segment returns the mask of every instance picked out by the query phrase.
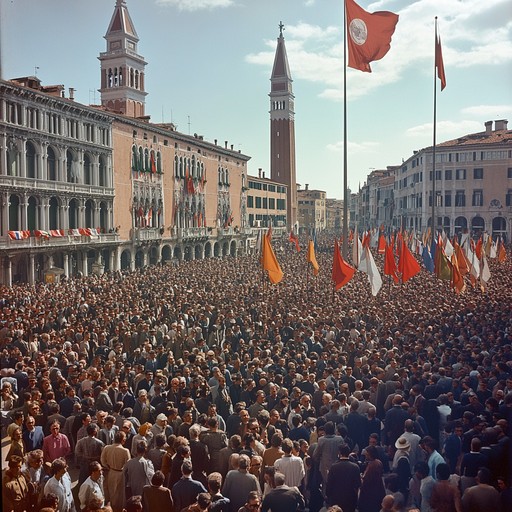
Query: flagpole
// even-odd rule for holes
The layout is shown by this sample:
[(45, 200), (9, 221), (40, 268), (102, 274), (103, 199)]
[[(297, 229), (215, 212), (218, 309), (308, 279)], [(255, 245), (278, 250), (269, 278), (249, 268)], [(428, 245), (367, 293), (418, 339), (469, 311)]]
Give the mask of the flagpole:
[(344, 193), (343, 216), (343, 233), (342, 252), (344, 259), (347, 259), (348, 251), (348, 185), (347, 162), (347, 93), (346, 95), (347, 68), (346, 21), (346, 2), (344, 2), (344, 37), (343, 42), (344, 42), (343, 91), (344, 106), (343, 127), (344, 134), (343, 143), (344, 152), (343, 157), (343, 179)]
[(436, 117), (437, 119), (436, 110), (437, 82), (436, 75), (436, 70), (437, 62), (436, 58), (437, 54), (437, 15), (435, 18), (435, 47), (434, 70), (433, 77), (434, 81), (433, 104), (433, 154), (432, 177), (432, 206), (431, 219), (432, 235), (431, 246), (432, 248), (436, 237), (435, 216), (436, 211), (435, 207), (436, 203)]

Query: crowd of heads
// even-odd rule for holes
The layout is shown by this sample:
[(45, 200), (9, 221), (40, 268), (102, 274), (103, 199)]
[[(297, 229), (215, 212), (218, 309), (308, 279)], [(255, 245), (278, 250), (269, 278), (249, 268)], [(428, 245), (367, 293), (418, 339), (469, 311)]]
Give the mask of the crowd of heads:
[[(259, 441), (266, 446), (280, 446), (285, 453), (296, 450), (307, 457), (309, 439), (288, 440), (288, 431), (302, 426), (310, 433), (347, 435), (345, 423), (331, 420), (362, 408), (368, 421), (384, 421), (387, 410), (394, 405), (402, 406), (413, 426), (422, 415), (427, 428), (422, 445), (427, 450), (441, 448), (446, 435), (456, 429), (477, 431), (475, 438), (488, 447), (510, 433), (510, 413), (512, 406), (512, 327), (511, 302), (512, 276), (510, 259), (504, 263), (490, 262), (492, 278), (485, 293), (470, 286), (464, 294), (456, 295), (445, 282), (424, 271), (403, 286), (386, 281), (379, 295), (372, 297), (365, 273), (359, 273), (344, 287), (335, 293), (331, 279), (332, 255), (320, 239), (319, 276), (313, 276), (303, 253), (297, 253), (285, 244), (276, 251), (286, 277), (277, 287), (269, 284), (255, 256), (191, 261), (61, 280), (58, 284), (15, 285), (0, 289), (0, 345), (2, 414), (12, 422), (21, 411), (24, 419), (45, 427), (51, 414), (83, 415), (86, 433), (93, 436), (122, 417), (126, 421), (115, 434), (116, 443), (133, 429), (146, 443), (157, 423), (166, 434), (154, 437), (157, 445), (179, 454), (184, 448), (183, 437), (197, 439), (204, 429), (226, 430), (231, 442), (248, 451)], [(281, 439), (264, 437), (268, 426), (287, 422), (290, 415), (290, 424)], [(432, 410), (432, 403), (451, 409), (440, 429), (440, 416)], [(372, 441), (368, 436), (352, 448), (359, 452)], [(379, 446), (395, 445), (380, 437), (380, 428), (374, 439)], [(131, 404), (118, 399), (127, 392), (134, 396)], [(134, 446), (134, 455), (145, 448), (143, 443)], [(377, 457), (371, 445), (366, 451), (369, 457)], [(228, 421), (235, 414), (240, 419), (233, 424)], [(239, 467), (248, 462), (240, 456)]]

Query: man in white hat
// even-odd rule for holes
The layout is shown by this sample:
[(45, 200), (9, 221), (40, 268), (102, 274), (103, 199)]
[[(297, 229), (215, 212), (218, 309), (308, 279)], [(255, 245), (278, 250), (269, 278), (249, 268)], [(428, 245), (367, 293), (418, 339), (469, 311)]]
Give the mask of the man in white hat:
[(408, 453), (411, 471), (414, 472), (414, 468), (417, 462), (424, 461), (424, 453), (420, 446), (421, 437), (414, 433), (414, 421), (411, 419), (407, 419), (404, 423), (404, 432), (400, 437), (405, 439), (410, 443), (409, 455)]
[(402, 458), (406, 458), (409, 464), (410, 460), (409, 456), (411, 445), (409, 441), (405, 437), (401, 436), (396, 440), (395, 445), (396, 451), (394, 456), (392, 466), (392, 470), (395, 471), (398, 466), (398, 461)]

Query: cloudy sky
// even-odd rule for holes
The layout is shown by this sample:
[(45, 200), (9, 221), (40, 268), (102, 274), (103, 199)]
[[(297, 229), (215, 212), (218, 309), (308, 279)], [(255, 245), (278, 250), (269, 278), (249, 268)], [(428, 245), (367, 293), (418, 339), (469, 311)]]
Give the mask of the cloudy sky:
[[(139, 51), (149, 63), (146, 70), (147, 112), (155, 122), (174, 122), (182, 133), (199, 133), (207, 140), (228, 141), (250, 157), (249, 174), (257, 174), (258, 167), (269, 171), (269, 82), (280, 21), (285, 25), (284, 33), (295, 93), (297, 165), (297, 178), (300, 184), (328, 191), (328, 196), (342, 198), (343, 148), (343, 0), (126, 0), (140, 40)], [(432, 145), (434, 18), (438, 17), (448, 87), (441, 93), (438, 88), (438, 142), (482, 130), (485, 120), (508, 118), (512, 122), (512, 3), (508, 0), (383, 0), (372, 3), (362, 0), (358, 3), (368, 11), (389, 10), (400, 15), (389, 53), (380, 61), (372, 63), (372, 74), (349, 69), (347, 79), (348, 149), (349, 186), (355, 190), (371, 170), (398, 164), (415, 150)], [(1, 0), (2, 78), (36, 74), (46, 84), (63, 84), (76, 89), (76, 100), (85, 103), (99, 102), (99, 53), (105, 50), (105, 35), (116, 0)]]

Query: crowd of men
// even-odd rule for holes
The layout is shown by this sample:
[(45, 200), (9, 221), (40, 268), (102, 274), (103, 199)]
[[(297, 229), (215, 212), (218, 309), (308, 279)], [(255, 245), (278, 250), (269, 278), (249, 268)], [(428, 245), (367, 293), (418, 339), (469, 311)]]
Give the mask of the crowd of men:
[[(335, 293), (330, 276), (332, 251), (318, 251), (320, 274), (313, 277), (303, 254), (287, 248), (277, 254), (286, 276), (278, 286), (269, 285), (255, 256), (194, 261), (64, 280), (60, 283), (0, 288), (1, 403), (3, 427), (9, 446), (2, 483), (4, 512), (153, 511), (160, 507), (177, 512), (291, 512), (327, 508), (337, 512), (394, 510), (448, 511), (511, 510), (512, 349), (511, 272), (510, 256), (505, 263), (490, 262), (492, 278), (485, 293), (471, 287), (459, 296), (425, 270), (403, 286), (386, 282), (378, 296), (373, 298), (363, 273)], [(78, 474), (75, 486), (68, 471)]]

